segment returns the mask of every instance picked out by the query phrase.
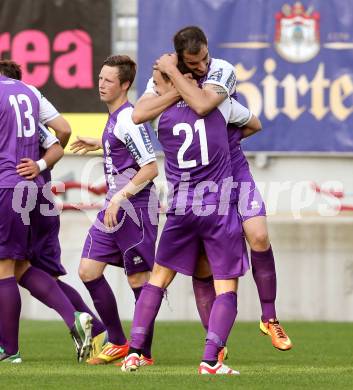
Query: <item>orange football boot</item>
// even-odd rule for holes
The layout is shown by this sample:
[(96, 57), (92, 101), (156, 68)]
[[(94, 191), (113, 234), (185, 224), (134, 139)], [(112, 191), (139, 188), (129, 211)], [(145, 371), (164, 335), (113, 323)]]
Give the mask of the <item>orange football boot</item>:
[(292, 343), (290, 339), (286, 334), (283, 328), (277, 319), (271, 319), (267, 322), (260, 321), (260, 329), (262, 333), (271, 337), (272, 343), (274, 347), (282, 351), (290, 350), (292, 347)]

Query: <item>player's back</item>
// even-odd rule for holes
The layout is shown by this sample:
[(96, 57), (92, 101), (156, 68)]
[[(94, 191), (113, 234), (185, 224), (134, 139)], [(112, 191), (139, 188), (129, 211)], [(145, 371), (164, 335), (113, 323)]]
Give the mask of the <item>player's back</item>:
[[(188, 197), (189, 202), (195, 196), (198, 189), (202, 192), (203, 200), (206, 204), (217, 203), (220, 198), (221, 189), (224, 179), (231, 177), (231, 169), (229, 147), (226, 128), (229, 112), (228, 101), (204, 117), (198, 115), (182, 100), (165, 110), (158, 120), (158, 137), (165, 155), (165, 169), (167, 180), (176, 188), (182, 180), (189, 180)], [(208, 188), (204, 182), (210, 182)], [(198, 186), (202, 181), (205, 185)]]
[(20, 162), (21, 158), (27, 157), (35, 161), (39, 159), (39, 143), (37, 127), (39, 119), (39, 98), (33, 90), (23, 83), (19, 81), (0, 76), (0, 180), (0, 188), (13, 188), (19, 182), (25, 180), (16, 173), (16, 167)]

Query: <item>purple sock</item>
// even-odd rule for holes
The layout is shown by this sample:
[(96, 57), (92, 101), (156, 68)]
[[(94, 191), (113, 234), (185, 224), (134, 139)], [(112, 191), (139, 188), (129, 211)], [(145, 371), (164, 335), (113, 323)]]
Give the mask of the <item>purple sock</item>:
[[(151, 327), (148, 332), (148, 334), (145, 340), (143, 350), (142, 348), (142, 353), (145, 357), (150, 358), (151, 358), (152, 354), (151, 350), (152, 346), (154, 329), (154, 320), (153, 323)], [(137, 288), (132, 288), (133, 291), (135, 296), (135, 303), (136, 303), (142, 291), (143, 286), (142, 288), (142, 286)]]
[(226, 345), (227, 340), (231, 330), (237, 314), (237, 294), (233, 292), (228, 292), (223, 294), (218, 295), (215, 300), (212, 309), (209, 321), (209, 326), (206, 338), (206, 343), (203, 358), (203, 360), (210, 361), (218, 361), (218, 353), (221, 348)]
[(19, 349), (18, 344), (19, 326), (19, 322), (21, 307), (21, 297), (15, 277), (8, 277), (10, 278), (0, 279), (0, 306), (1, 310), (0, 321), (0, 326), (2, 337), (2, 346), (7, 354), (12, 355), (16, 354)]
[(117, 305), (114, 294), (104, 276), (103, 274), (102, 276), (94, 280), (84, 283), (90, 294), (96, 309), (108, 333), (108, 337), (110, 342), (117, 345), (121, 345), (125, 344), (127, 340), (124, 333), (118, 312)]
[(131, 332), (131, 339), (130, 346), (135, 349), (142, 350), (146, 347), (148, 338), (161, 304), (165, 290), (147, 283), (143, 288), (140, 296), (136, 304), (133, 322)]
[(192, 279), (193, 287), (197, 309), (201, 320), (202, 324), (206, 331), (208, 330), (208, 324), (212, 306), (216, 297), (213, 278), (212, 276), (205, 278), (201, 278), (193, 277)]
[(267, 321), (276, 318), (275, 302), (276, 296), (276, 274), (274, 258), (271, 246), (268, 250), (261, 252), (251, 250), (251, 255), (252, 271), (255, 282), (257, 286), (260, 301), (262, 310), (262, 321)]
[(102, 323), (89, 308), (85, 303), (82, 298), (78, 291), (69, 285), (60, 280), (57, 280), (57, 283), (61, 289), (70, 301), (74, 307), (76, 311), (89, 313), (92, 317), (92, 337), (94, 337), (101, 333), (105, 331), (105, 327)]
[(34, 297), (47, 306), (53, 309), (63, 318), (69, 329), (73, 327), (75, 319), (75, 315), (74, 314), (76, 310), (69, 300), (51, 276), (45, 272), (35, 267), (31, 266), (23, 275), (19, 281), (20, 286), (28, 290), (31, 294)]

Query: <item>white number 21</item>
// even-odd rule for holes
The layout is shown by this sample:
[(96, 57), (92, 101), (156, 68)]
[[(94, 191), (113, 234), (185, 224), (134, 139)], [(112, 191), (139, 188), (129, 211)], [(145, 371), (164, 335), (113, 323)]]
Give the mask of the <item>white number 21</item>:
[[(191, 160), (184, 160), (184, 155), (185, 153), (192, 143), (194, 135), (194, 131), (190, 124), (186, 123), (179, 123), (173, 127), (173, 135), (178, 136), (181, 131), (185, 132), (185, 139), (177, 154), (177, 158), (179, 167), (183, 169), (196, 167), (197, 163), (195, 159)], [(209, 161), (207, 139), (204, 119), (197, 119), (194, 125), (195, 133), (198, 132), (201, 152), (201, 165), (208, 165)]]

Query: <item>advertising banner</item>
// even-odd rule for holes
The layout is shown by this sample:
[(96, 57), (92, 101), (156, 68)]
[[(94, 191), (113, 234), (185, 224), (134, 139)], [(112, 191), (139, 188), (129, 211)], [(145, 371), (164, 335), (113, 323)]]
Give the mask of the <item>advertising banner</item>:
[(239, 101), (250, 108), (262, 121), (263, 131), (244, 142), (245, 150), (279, 152), (353, 152), (353, 0), (302, 0), (171, 0), (165, 1), (153, 0), (145, 1), (139, 0), (138, 67), (138, 94), (143, 93), (154, 62), (161, 54), (174, 51), (172, 37), (179, 29), (189, 25), (196, 25), (202, 28), (207, 35), (211, 57), (224, 59), (234, 65), (236, 70)]

